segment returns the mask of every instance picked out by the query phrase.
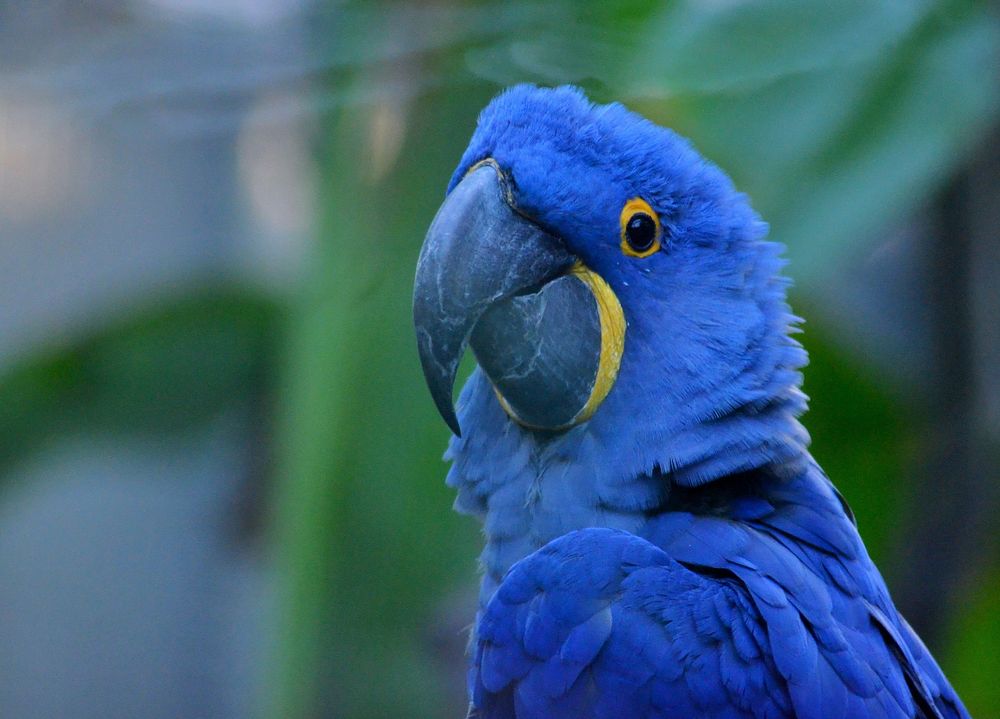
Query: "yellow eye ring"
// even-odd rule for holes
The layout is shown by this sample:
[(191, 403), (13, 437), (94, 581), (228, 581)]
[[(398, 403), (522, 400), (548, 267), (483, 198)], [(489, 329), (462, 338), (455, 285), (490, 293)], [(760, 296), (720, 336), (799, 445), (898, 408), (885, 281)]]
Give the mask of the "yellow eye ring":
[(621, 249), (623, 253), (631, 257), (642, 258), (648, 257), (658, 251), (661, 246), (662, 227), (659, 217), (647, 202), (641, 198), (636, 197), (628, 200), (622, 209), (620, 216), (620, 225)]

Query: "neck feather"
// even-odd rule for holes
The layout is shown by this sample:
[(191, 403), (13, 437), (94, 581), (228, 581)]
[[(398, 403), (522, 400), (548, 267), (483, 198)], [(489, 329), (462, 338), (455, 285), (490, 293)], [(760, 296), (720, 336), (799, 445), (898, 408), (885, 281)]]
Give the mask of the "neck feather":
[[(672, 354), (652, 354), (665, 344), (639, 341), (627, 346), (617, 384), (592, 420), (562, 433), (546, 433), (526, 429), (511, 421), (501, 408), (485, 375), (477, 368), (461, 393), (457, 409), (465, 434), (452, 440), (445, 457), (453, 462), (446, 482), (457, 490), (456, 510), (482, 518), (487, 542), (481, 559), (486, 573), (483, 590), (486, 595), (512, 563), (566, 532), (585, 527), (612, 527), (637, 532), (651, 516), (666, 510), (672, 488), (697, 487), (765, 467), (792, 474), (811, 461), (807, 451), (808, 435), (797, 419), (807, 406), (799, 386), (806, 353), (790, 335), (796, 323), (785, 302), (786, 281), (779, 276), (781, 263), (775, 245), (757, 242), (757, 255), (734, 292), (740, 312), (724, 342), (697, 339), (696, 328), (672, 336), (687, 338), (688, 344), (670, 343)], [(629, 332), (643, 339), (656, 329), (630, 320)], [(689, 360), (699, 352), (712, 358), (705, 362)], [(655, 375), (646, 371), (649, 366), (661, 367)]]

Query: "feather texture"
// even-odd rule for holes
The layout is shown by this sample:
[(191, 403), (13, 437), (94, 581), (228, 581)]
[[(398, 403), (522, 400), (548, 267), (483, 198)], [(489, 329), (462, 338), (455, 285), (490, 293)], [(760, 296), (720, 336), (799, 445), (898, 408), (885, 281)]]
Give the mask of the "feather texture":
[[(493, 719), (574, 718), (791, 717), (806, 719), (886, 718), (956, 719), (967, 715), (934, 662), (896, 612), (853, 527), (821, 475), (814, 471), (792, 481), (766, 476), (740, 479), (741, 487), (784, 500), (749, 522), (675, 509), (648, 520), (640, 535), (606, 528), (578, 529), (554, 540), (514, 565), (481, 615), (471, 676), (476, 716)], [(828, 582), (827, 565), (847, 566), (840, 582)], [(844, 578), (857, 573), (867, 578), (859, 583)]]

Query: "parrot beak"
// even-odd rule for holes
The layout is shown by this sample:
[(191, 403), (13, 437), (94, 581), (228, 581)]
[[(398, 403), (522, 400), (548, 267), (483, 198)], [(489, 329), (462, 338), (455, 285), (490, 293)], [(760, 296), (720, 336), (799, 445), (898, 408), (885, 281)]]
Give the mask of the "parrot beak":
[(605, 397), (616, 377), (623, 345), (625, 322), (618, 299), (603, 280), (583, 266), (565, 247), (565, 243), (516, 211), (507, 181), (495, 162), (488, 160), (475, 165), (451, 191), (430, 226), (417, 263), (413, 308), (418, 349), (426, 381), (440, 414), (456, 435), (461, 434), (451, 395), (460, 359), (469, 344), (508, 414), (522, 425), (549, 430), (563, 429), (588, 418)]

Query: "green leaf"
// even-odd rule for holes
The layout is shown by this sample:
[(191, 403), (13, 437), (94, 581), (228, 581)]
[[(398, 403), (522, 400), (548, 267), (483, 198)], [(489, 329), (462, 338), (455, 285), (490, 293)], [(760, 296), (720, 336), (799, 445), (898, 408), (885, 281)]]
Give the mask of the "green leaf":
[(995, 561), (993, 568), (984, 576), (978, 577), (975, 586), (968, 587), (968, 595), (956, 615), (956, 620), (951, 628), (948, 649), (942, 659), (943, 667), (972, 716), (982, 717), (995, 716), (1000, 705), (1000, 685), (997, 681), (995, 656), (1000, 643), (1000, 569)]
[(279, 316), (276, 307), (265, 299), (248, 292), (217, 290), (144, 312), (61, 349), (24, 360), (0, 378), (0, 470), (5, 469), (61, 433), (154, 434), (183, 431), (212, 418), (225, 408), (250, 400), (266, 389), (274, 357), (274, 329)]
[(945, 181), (986, 129), (1000, 104), (1000, 86), (994, 81), (983, 82), (981, 69), (1000, 65), (1000, 29), (992, 16), (976, 13), (966, 19), (930, 27), (888, 69), (871, 88), (852, 119), (830, 138), (823, 150), (786, 179), (796, 190), (785, 206), (775, 208), (771, 218), (775, 239), (788, 243), (796, 275), (805, 285), (818, 280), (844, 258), (862, 251), (880, 228), (886, 228), (914, 209), (938, 185)]
[(928, 1), (874, 0), (727, 0), (686, 0), (669, 4), (646, 28), (646, 41), (636, 55), (631, 71), (631, 94), (661, 96), (685, 92), (715, 92), (761, 86), (787, 76), (849, 66), (872, 60), (880, 53), (891, 49), (934, 4)]

